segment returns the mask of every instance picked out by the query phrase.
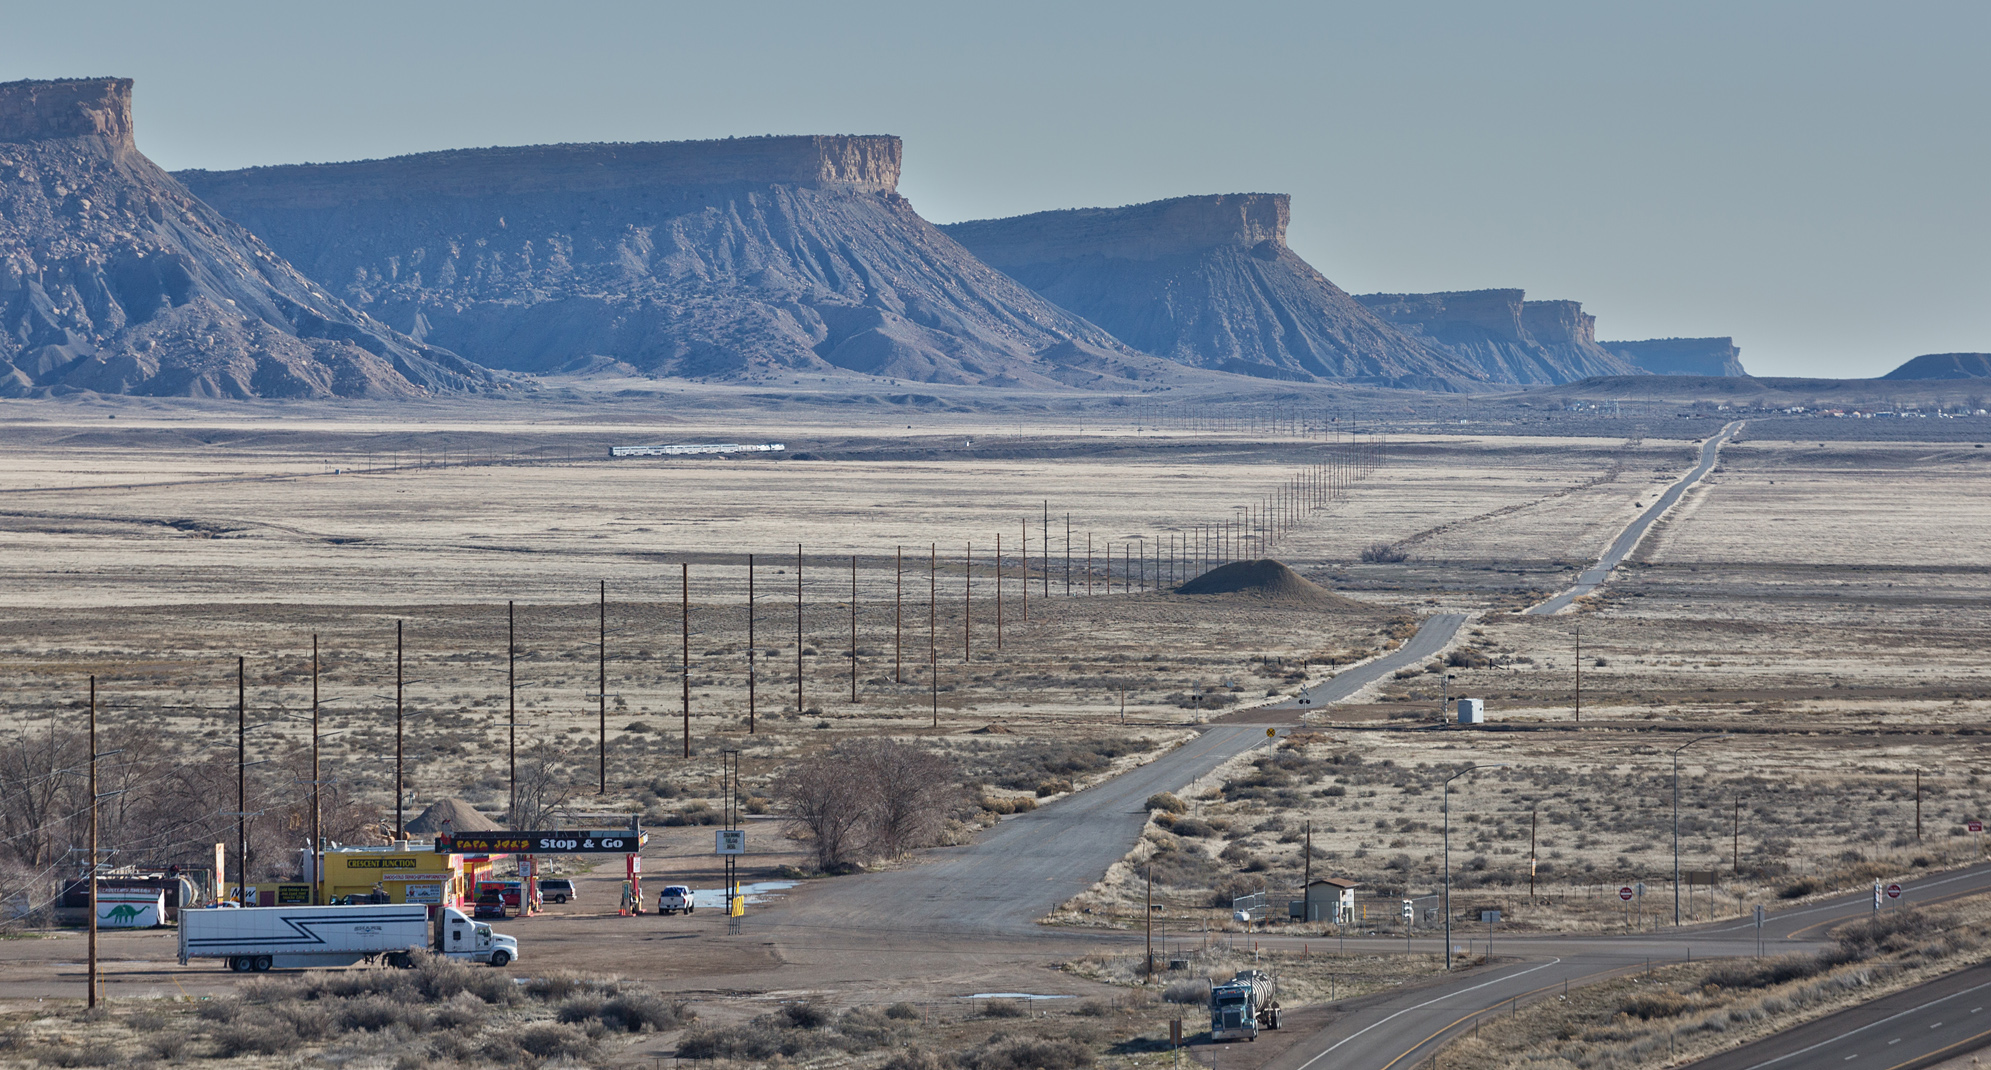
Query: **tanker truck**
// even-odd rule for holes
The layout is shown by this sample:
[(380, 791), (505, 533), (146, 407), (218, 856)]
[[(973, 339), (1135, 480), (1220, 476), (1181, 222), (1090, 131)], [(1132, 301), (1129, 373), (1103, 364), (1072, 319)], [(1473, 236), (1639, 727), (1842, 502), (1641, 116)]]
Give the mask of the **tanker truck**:
[(1211, 987), (1210, 1006), (1212, 1016), (1211, 1039), (1217, 1041), (1240, 1039), (1255, 1040), (1261, 1028), (1280, 1029), (1281, 1019), (1273, 978), (1261, 971), (1247, 970), (1236, 973), (1231, 981)]
[(396, 967), (412, 966), (414, 952), (427, 950), (442, 956), (503, 966), (519, 958), (518, 942), (511, 936), (494, 933), (489, 925), (469, 919), (456, 909), (443, 907), (431, 921), (426, 904), (379, 904), (372, 905), (191, 909), (180, 912), (178, 940), (179, 963), (185, 965), (193, 958), (220, 958), (235, 972), (340, 966), (377, 960)]

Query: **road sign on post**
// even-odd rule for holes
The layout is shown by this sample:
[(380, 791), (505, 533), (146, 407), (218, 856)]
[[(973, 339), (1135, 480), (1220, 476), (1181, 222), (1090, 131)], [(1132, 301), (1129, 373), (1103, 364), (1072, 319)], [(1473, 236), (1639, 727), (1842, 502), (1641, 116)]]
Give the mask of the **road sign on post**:
[(715, 831), (715, 855), (744, 855), (746, 847), (746, 831), (742, 829), (726, 829)]
[(1896, 900), (1900, 899), (1903, 889), (1899, 883), (1890, 883), (1884, 891), (1889, 900)]
[(1983, 830), (1983, 822), (1974, 820), (1967, 823), (1966, 829), (1972, 833), (1981, 833)]
[(1624, 886), (1619, 889), (1618, 895), (1622, 902), (1629, 902), (1633, 899), (1634, 895), (1633, 889), (1629, 886)]

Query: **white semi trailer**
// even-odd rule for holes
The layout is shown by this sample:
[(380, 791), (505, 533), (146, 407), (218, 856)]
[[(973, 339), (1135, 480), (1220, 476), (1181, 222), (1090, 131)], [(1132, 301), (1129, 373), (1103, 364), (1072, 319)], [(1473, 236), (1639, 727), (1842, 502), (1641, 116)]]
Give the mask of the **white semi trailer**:
[(342, 966), (378, 959), (395, 966), (410, 966), (413, 953), (421, 950), (501, 967), (519, 958), (518, 942), (511, 936), (494, 933), (489, 925), (472, 920), (453, 908), (443, 908), (432, 922), (423, 904), (193, 909), (181, 911), (179, 919), (179, 962), (184, 965), (194, 958), (220, 958), (235, 972), (257, 972), (278, 969)]

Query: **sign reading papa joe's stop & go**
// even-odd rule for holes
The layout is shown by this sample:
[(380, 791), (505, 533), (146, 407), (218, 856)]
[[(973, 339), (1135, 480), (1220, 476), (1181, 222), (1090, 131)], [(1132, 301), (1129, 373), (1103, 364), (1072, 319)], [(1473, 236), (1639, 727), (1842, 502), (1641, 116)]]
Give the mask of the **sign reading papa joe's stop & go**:
[(437, 836), (434, 851), (443, 854), (562, 854), (587, 853), (633, 854), (647, 841), (647, 832), (625, 830), (589, 831), (514, 831), (468, 832)]

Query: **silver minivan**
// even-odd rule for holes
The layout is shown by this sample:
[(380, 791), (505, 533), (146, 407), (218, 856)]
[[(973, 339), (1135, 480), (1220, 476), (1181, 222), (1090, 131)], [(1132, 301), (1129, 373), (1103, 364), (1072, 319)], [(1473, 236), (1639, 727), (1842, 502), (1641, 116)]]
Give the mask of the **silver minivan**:
[(576, 899), (575, 886), (570, 878), (544, 878), (537, 883), (543, 901), (553, 903), (564, 904)]

